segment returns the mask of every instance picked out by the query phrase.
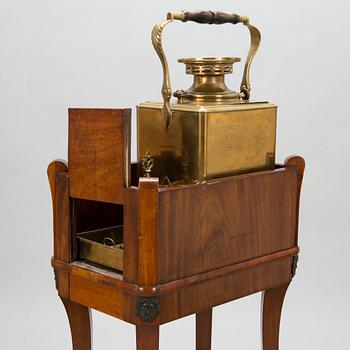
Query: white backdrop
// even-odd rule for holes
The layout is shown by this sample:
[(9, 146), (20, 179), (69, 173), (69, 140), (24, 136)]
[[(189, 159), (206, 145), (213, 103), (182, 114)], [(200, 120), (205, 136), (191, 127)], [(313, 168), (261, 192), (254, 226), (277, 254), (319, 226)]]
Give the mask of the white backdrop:
[[(250, 16), (252, 21), (262, 32), (262, 46), (252, 66), (252, 98), (272, 101), (278, 105), (277, 159), (282, 162), (289, 154), (300, 154), (306, 159), (307, 165), (302, 193), (300, 228), (300, 243), (302, 252), (297, 275), (288, 292), (284, 307), (281, 332), (281, 350), (304, 349), (348, 349), (350, 345), (349, 330), (350, 292), (348, 255), (350, 242), (349, 185), (350, 118), (348, 104), (350, 93), (348, 66), (350, 47), (348, 21), (350, 2), (341, 0), (327, 1), (293, 0), (238, 1), (190, 0), (167, 1), (71, 0), (0, 0), (0, 197), (0, 277), (0, 348), (5, 350), (20, 349), (70, 349), (70, 338), (66, 316), (55, 291), (50, 260), (52, 252), (52, 224), (51, 201), (45, 166), (54, 158), (67, 158), (67, 107), (132, 107), (145, 100), (160, 100), (161, 67), (150, 41), (150, 32), (153, 25), (163, 19), (168, 11), (208, 9), (237, 13)], [(174, 90), (189, 87), (191, 79), (175, 59), (182, 56), (219, 55), (245, 57), (248, 46), (248, 32), (241, 26), (212, 26), (176, 23), (168, 27), (164, 37), (165, 47), (169, 56)], [(214, 309), (213, 349), (259, 349), (259, 294)], [(135, 349), (133, 326), (94, 312), (94, 349)], [(194, 349), (194, 317), (188, 317), (161, 327), (161, 349)], [(230, 85), (238, 89), (243, 63), (230, 80)], [(132, 153), (135, 159), (135, 138)]]

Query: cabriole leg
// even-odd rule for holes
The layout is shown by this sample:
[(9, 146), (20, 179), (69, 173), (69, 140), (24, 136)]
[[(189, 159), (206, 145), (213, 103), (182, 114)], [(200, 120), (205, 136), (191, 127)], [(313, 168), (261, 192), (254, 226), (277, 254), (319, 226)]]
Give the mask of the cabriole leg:
[(91, 329), (92, 325), (91, 320), (91, 312), (89, 308), (73, 302), (67, 299), (61, 298), (65, 308), (69, 321), (71, 332), (73, 350), (92, 350), (92, 336)]
[(262, 325), (262, 346), (263, 350), (279, 350), (279, 336), (280, 322), (282, 307), (285, 295), (289, 285), (289, 283), (279, 287), (271, 289), (265, 290), (262, 294), (262, 315), (261, 319)]
[(137, 350), (159, 350), (159, 325), (147, 325), (141, 324), (143, 325), (137, 325), (136, 328), (136, 338)]
[(209, 308), (211, 309), (196, 314), (196, 350), (209, 350), (211, 349), (211, 345), (212, 323), (212, 308)]

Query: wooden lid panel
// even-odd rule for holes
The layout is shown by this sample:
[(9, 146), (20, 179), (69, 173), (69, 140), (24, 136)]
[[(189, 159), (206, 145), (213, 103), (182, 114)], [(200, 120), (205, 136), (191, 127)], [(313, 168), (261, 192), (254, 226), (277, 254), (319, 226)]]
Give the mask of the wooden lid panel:
[(131, 109), (69, 109), (69, 134), (68, 157), (70, 184), (70, 197), (77, 198), (123, 204), (123, 189), (129, 185), (130, 169), (130, 125)]

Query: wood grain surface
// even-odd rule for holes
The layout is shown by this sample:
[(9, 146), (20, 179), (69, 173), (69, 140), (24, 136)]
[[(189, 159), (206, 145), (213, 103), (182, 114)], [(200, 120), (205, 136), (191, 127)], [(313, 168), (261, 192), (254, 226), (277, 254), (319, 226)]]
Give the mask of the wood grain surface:
[(130, 130), (130, 109), (69, 109), (69, 135), (68, 158), (70, 181), (70, 196), (74, 198), (86, 199), (123, 204), (123, 188), (130, 183), (130, 148), (129, 144)]
[(299, 221), (299, 216), (300, 200), (302, 183), (304, 175), (305, 167), (305, 160), (301, 157), (296, 155), (288, 157), (285, 161), (284, 166), (287, 168), (291, 168), (295, 170), (297, 174), (298, 179), (297, 184), (298, 191), (297, 200), (295, 204), (296, 206), (296, 210), (298, 214), (296, 218), (296, 230), (295, 241), (295, 245), (298, 245), (298, 241)]
[(268, 289), (262, 293), (262, 315), (261, 319), (262, 325), (261, 329), (262, 335), (262, 340), (263, 350), (279, 350), (279, 335), (280, 323), (282, 307), (285, 295), (288, 289), (289, 283), (287, 283), (276, 288)]
[[(47, 172), (49, 180), (52, 198), (53, 214), (53, 232), (54, 230), (53, 249), (55, 258), (68, 263), (72, 260), (72, 243), (70, 207), (68, 168), (66, 162), (57, 159), (49, 164)], [(69, 276), (67, 272), (57, 270), (55, 273), (56, 287), (60, 296), (65, 298), (69, 298)]]
[(124, 268), (123, 273), (123, 277), (124, 281), (133, 283), (137, 283), (138, 279), (138, 263), (139, 241), (139, 226), (138, 222), (139, 214), (139, 205), (138, 198), (139, 192), (138, 188), (129, 188), (124, 191), (124, 224), (123, 228), (124, 250), (123, 264)]
[(209, 309), (196, 314), (196, 350), (211, 350), (212, 327), (212, 308)]
[(70, 276), (70, 299), (76, 303), (89, 307), (132, 324), (137, 324), (136, 314), (135, 313), (137, 300), (136, 296), (127, 292), (127, 290), (103, 283), (103, 281), (97, 279), (93, 280), (82, 276), (78, 273), (72, 273)]
[(92, 326), (91, 313), (90, 309), (86, 307), (63, 298), (61, 298), (65, 308), (69, 321), (71, 331), (72, 345), (73, 350), (92, 350)]
[(71, 239), (70, 232), (70, 203), (68, 194), (69, 190), (68, 173), (68, 168), (66, 162), (59, 160), (57, 160), (50, 163), (47, 170), (50, 186), (52, 198), (53, 216), (54, 246), (54, 256), (58, 259), (68, 262), (70, 261), (70, 243)]
[(287, 257), (274, 261), (242, 270), (232, 274), (227, 274), (221, 277), (180, 288), (176, 291), (159, 297), (161, 308), (160, 319), (160, 323), (163, 324), (188, 315), (206, 310), (215, 306), (259, 292), (263, 290), (273, 288), (290, 282), (292, 278), (291, 273), (291, 257)]
[(137, 350), (158, 350), (159, 348), (159, 326), (157, 325), (147, 325), (143, 324), (141, 325), (137, 325), (136, 328), (136, 346)]
[[(283, 299), (288, 286), (292, 279), (292, 257), (300, 252), (297, 243), (298, 216), (300, 192), (305, 163), (301, 157), (294, 156), (288, 159), (284, 166), (275, 170), (230, 177), (199, 184), (169, 187), (160, 187), (157, 178), (139, 178), (139, 187), (120, 187), (109, 200), (101, 199), (104, 191), (90, 192), (92, 198), (70, 197), (71, 171), (64, 162), (57, 161), (50, 164), (48, 171), (54, 210), (54, 256), (52, 264), (58, 276), (59, 293), (65, 305), (70, 322), (74, 350), (90, 350), (90, 307), (136, 325), (137, 350), (159, 350), (159, 325), (196, 313), (196, 350), (211, 350), (211, 328), (213, 307), (263, 290), (262, 331), (264, 350), (278, 350), (279, 326)], [(75, 232), (124, 223), (124, 274), (76, 260)], [(159, 316), (148, 324), (136, 317), (136, 307), (140, 298), (155, 297), (160, 307)]]
[(139, 198), (138, 211), (139, 239), (138, 248), (139, 252), (138, 259), (138, 283), (142, 286), (154, 286), (158, 284), (158, 213), (159, 209), (158, 205), (159, 189), (159, 185), (158, 178), (139, 178)]
[(273, 171), (232, 177), (219, 181), (209, 181), (203, 184), (161, 190), (159, 195), (159, 241), (158, 245), (159, 263), (159, 274), (161, 283), (200, 273), (290, 248), (295, 247), (297, 184), (297, 176), (294, 168), (284, 168)]

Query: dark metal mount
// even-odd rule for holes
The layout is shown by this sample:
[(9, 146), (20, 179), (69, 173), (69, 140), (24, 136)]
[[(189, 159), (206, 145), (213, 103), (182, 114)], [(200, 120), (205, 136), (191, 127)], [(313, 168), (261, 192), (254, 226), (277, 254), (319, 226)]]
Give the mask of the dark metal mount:
[(294, 277), (296, 273), (297, 266), (299, 258), (299, 256), (298, 255), (294, 255), (293, 257), (292, 255), (292, 277)]
[(56, 269), (52, 270), (54, 271), (54, 274), (55, 286), (58, 291), (59, 288), (59, 274), (57, 270)]
[(160, 306), (156, 297), (140, 297), (138, 301), (136, 308), (136, 314), (139, 319), (144, 322), (153, 322), (158, 316), (160, 312)]

